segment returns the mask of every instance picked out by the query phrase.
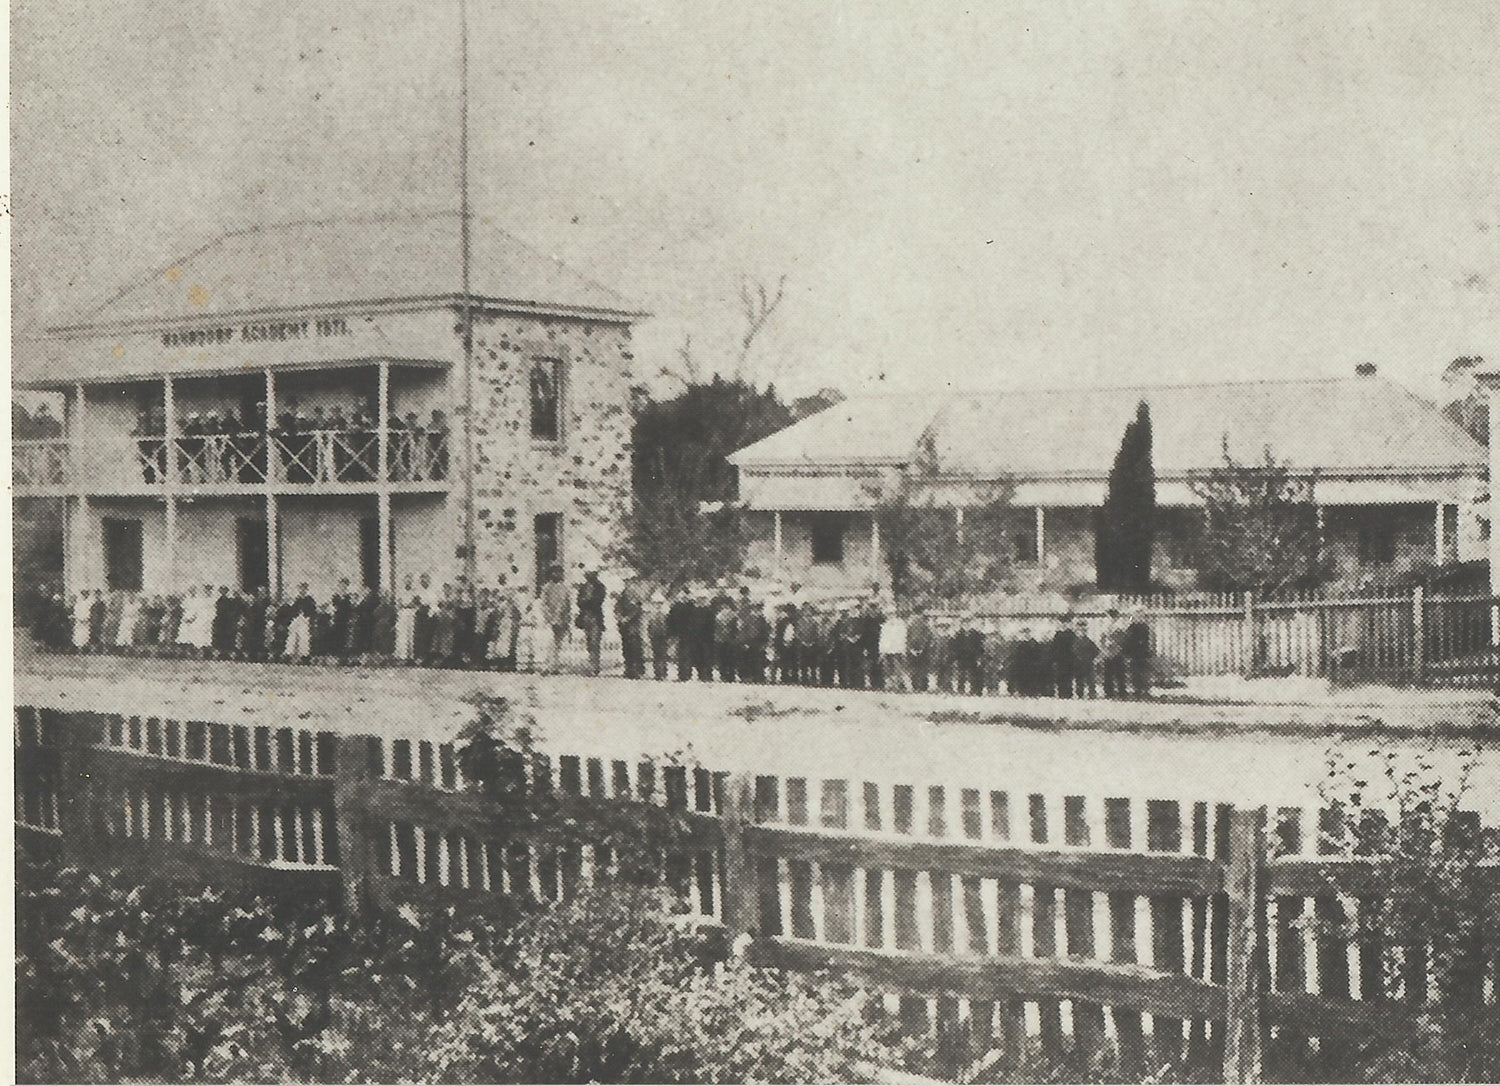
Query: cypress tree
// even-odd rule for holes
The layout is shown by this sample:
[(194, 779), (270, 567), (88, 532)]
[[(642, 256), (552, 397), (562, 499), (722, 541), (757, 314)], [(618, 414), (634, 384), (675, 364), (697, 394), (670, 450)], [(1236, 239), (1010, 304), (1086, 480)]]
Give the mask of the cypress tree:
[(1096, 524), (1096, 557), (1097, 583), (1101, 589), (1120, 592), (1144, 592), (1149, 591), (1156, 502), (1150, 411), (1147, 402), (1140, 401), (1135, 418), (1126, 427), (1109, 477), (1107, 493)]

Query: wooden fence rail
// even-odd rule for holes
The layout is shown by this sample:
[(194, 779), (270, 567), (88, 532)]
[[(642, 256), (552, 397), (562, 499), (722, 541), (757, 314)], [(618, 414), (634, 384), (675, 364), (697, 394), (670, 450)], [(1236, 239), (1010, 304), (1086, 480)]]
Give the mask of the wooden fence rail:
[[(752, 955), (767, 964), (798, 970), (833, 969), (871, 988), (912, 1029), (957, 1039), (976, 1065), (1037, 1046), (1049, 1055), (1113, 1045), (1128, 1070), (1179, 1060), (1222, 1066), (1226, 1081), (1257, 1081), (1268, 1043), (1290, 1049), (1412, 1030), (1421, 1006), (1435, 997), (1427, 947), (1386, 947), (1368, 922), (1389, 881), (1389, 860), (1335, 855), (1336, 811), (1234, 807), (1210, 801), (1038, 793), (960, 783), (796, 777), (719, 771), (652, 758), (540, 754), (523, 770), (527, 789), (550, 792), (584, 825), (623, 798), (676, 808), (691, 828), (664, 869), (686, 915), (729, 936), (753, 932)], [(435, 895), (500, 893), (563, 900), (611, 869), (607, 849), (511, 837), (495, 841), (486, 799), (466, 790), (453, 744), (422, 738), (336, 735), (295, 728), (22, 709), (16, 710), (17, 826), (21, 840), (91, 864), (120, 864), (360, 904)], [(1496, 954), (1486, 947), (1478, 998), (1495, 999)], [(1500, 869), (1482, 868), (1468, 875), (1486, 892), (1500, 891)]]

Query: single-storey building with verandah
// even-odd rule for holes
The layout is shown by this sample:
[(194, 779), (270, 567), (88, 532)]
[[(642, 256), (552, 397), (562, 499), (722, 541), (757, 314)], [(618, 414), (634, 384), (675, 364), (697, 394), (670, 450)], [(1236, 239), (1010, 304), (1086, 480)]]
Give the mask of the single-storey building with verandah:
[(1153, 576), (1159, 583), (1193, 588), (1205, 512), (1189, 480), (1223, 463), (1224, 443), (1239, 464), (1261, 462), (1267, 449), (1297, 475), (1312, 478), (1325, 551), (1345, 586), (1388, 582), (1420, 567), (1485, 557), (1488, 532), (1486, 449), (1431, 404), (1365, 366), (1350, 378), (1254, 381), (1115, 388), (854, 396), (731, 455), (751, 533), (749, 564), (764, 573), (819, 589), (857, 589), (885, 579), (874, 507), (892, 480), (921, 462), (936, 505), (951, 506), (959, 524), (983, 497), (986, 483), (1003, 480), (1011, 494), (1002, 529), (988, 533), (1010, 552), (1022, 591), (1064, 591), (1094, 584), (1096, 519), (1123, 433), (1142, 401), (1150, 406), (1158, 511)]

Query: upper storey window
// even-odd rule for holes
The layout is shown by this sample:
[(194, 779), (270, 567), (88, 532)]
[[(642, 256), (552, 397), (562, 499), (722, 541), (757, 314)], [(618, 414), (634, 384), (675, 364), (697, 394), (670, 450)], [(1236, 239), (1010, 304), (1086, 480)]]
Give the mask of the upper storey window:
[(562, 386), (563, 374), (562, 363), (559, 359), (540, 358), (533, 361), (530, 376), (530, 428), (533, 439), (549, 441), (560, 441), (562, 430)]

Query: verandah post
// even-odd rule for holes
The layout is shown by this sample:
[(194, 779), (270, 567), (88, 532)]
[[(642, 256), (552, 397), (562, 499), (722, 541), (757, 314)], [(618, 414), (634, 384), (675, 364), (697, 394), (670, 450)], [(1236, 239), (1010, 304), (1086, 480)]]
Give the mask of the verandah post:
[(1412, 604), (1413, 637), (1412, 660), (1413, 679), (1420, 682), (1425, 676), (1425, 603), (1423, 586), (1419, 584), (1413, 588)]
[(1258, 651), (1256, 640), (1254, 601), (1254, 593), (1248, 590), (1242, 593), (1243, 632), (1242, 641), (1244, 646), (1243, 677), (1250, 678), (1255, 676)]
[(1264, 925), (1265, 910), (1266, 808), (1236, 809), (1232, 812), (1226, 879), (1229, 914), (1226, 984), (1226, 1038), (1223, 1079), (1227, 1083), (1260, 1083), (1264, 1040), (1263, 1007), (1267, 958)]

